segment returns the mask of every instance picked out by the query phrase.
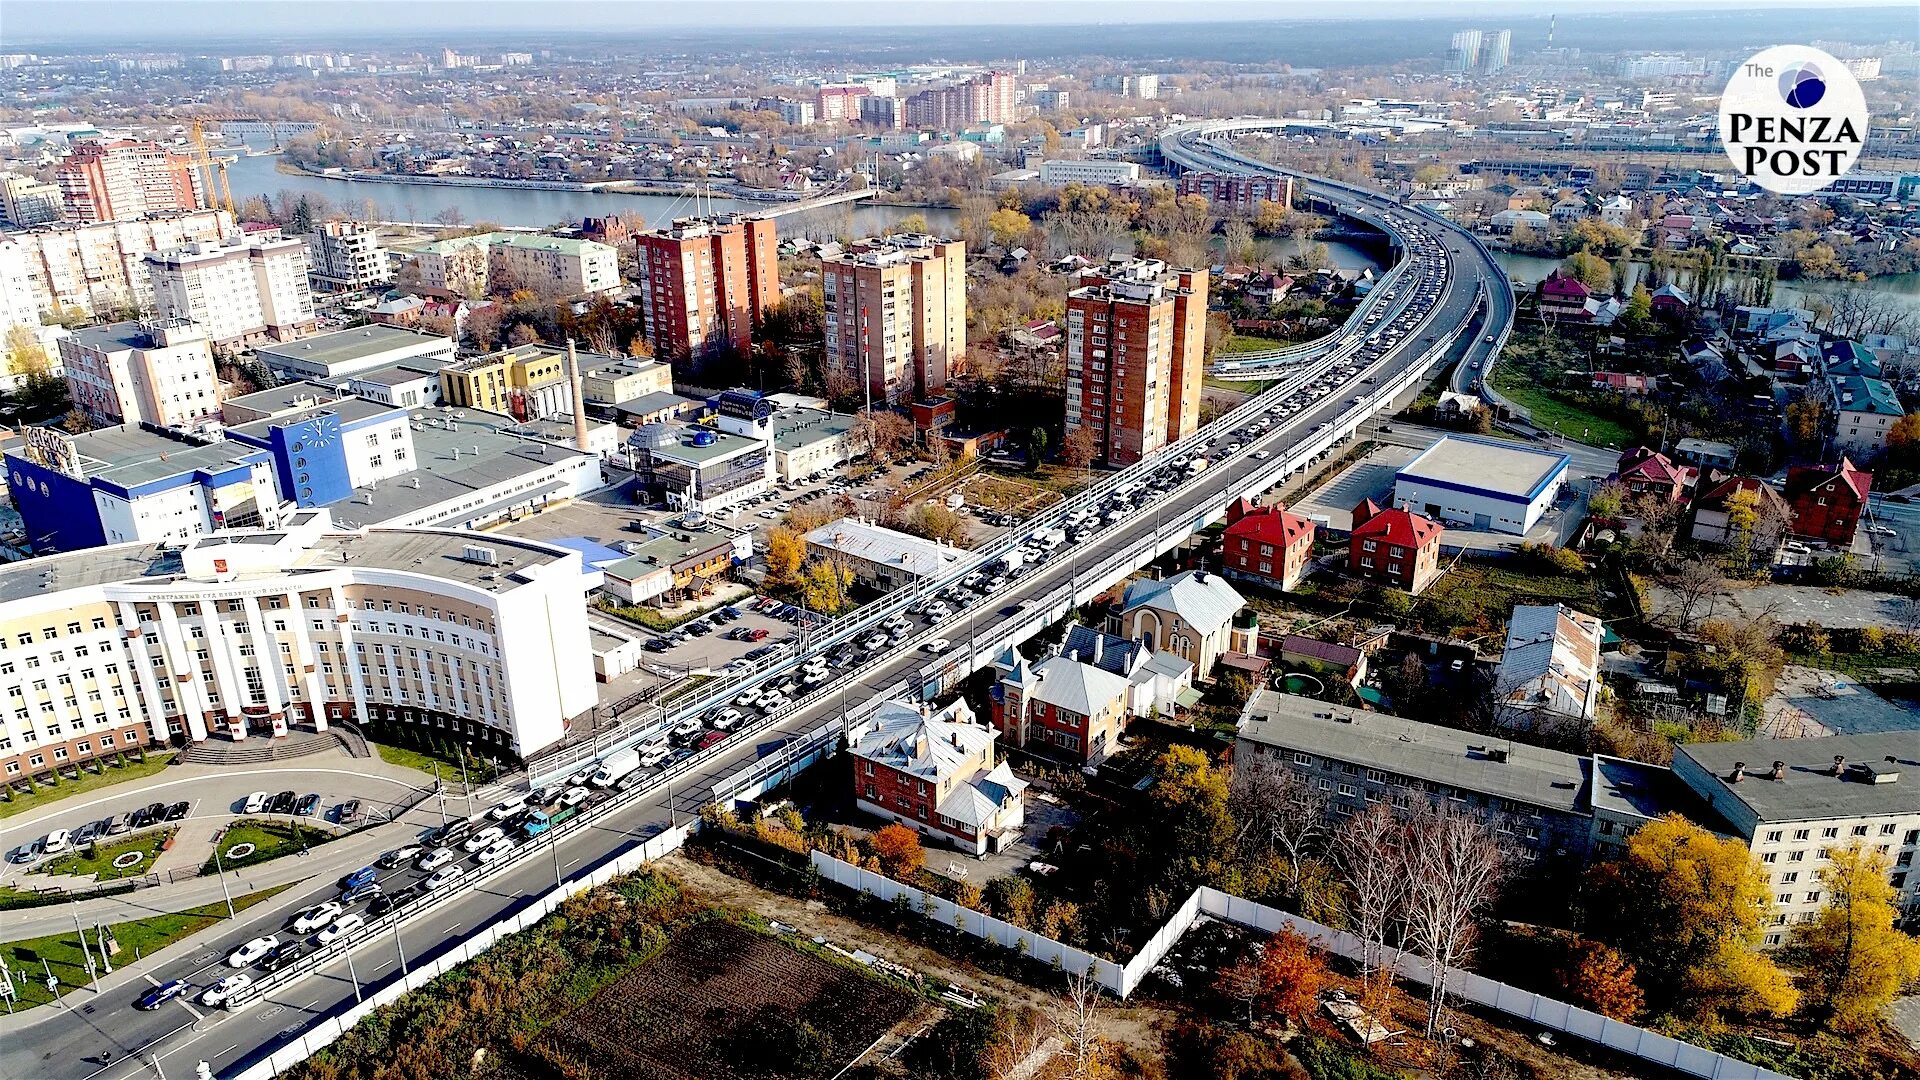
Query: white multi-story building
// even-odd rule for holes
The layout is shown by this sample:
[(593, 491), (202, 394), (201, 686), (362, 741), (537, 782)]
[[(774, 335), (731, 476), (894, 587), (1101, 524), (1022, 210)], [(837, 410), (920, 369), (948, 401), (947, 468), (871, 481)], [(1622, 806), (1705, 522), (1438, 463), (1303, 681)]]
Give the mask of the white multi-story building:
[(528, 233), (494, 232), (439, 241), (422, 246), (412, 257), (418, 268), (418, 289), (432, 295), (447, 297), (483, 296), (492, 291), (527, 289), (544, 296), (569, 297), (611, 292), (621, 287), (617, 253), (613, 247), (595, 242)]
[(211, 242), (232, 231), (233, 217), (225, 211), (201, 210), (122, 221), (85, 224), (53, 224), (9, 234), (8, 239), (20, 246), (26, 261), (31, 306), (37, 311), (52, 314), (75, 308), (81, 315), (104, 315), (116, 311), (135, 310), (152, 303), (145, 255), (198, 242)]
[(1792, 924), (1808, 921), (1827, 902), (1819, 875), (1835, 850), (1855, 843), (1887, 857), (1897, 905), (1905, 921), (1920, 918), (1920, 880), (1912, 869), (1920, 843), (1920, 740), (1912, 730), (1822, 737), (1690, 744), (1674, 748), (1673, 774), (1709, 803), (1761, 860), (1773, 886), (1773, 914), (1766, 940), (1769, 945), (1783, 944)]
[(216, 344), (231, 346), (268, 337), (282, 342), (313, 328), (315, 322), (305, 242), (295, 239), (235, 239), (219, 243), (199, 243), (147, 256), (155, 312), (168, 319), (190, 319), (202, 326)]
[(181, 550), (131, 543), (0, 567), (0, 771), (9, 781), (133, 747), (199, 742), (218, 730), (233, 738), (282, 736), (295, 726), (323, 730), (333, 721), (428, 728), (523, 756), (559, 740), (570, 718), (593, 707), (596, 694), (583, 592), (598, 575), (583, 574), (578, 553), (527, 540), (432, 529), (334, 530), (325, 510), (296, 513), (284, 530), (203, 536)]
[(313, 286), (324, 291), (341, 292), (366, 290), (392, 281), (393, 273), (375, 227), (354, 221), (338, 220), (322, 223), (307, 239), (311, 262), (309, 278)]
[(275, 372), (289, 379), (309, 379), (336, 385), (346, 377), (401, 363), (434, 370), (453, 361), (456, 348), (452, 339), (405, 328), (375, 324), (306, 337), (296, 341), (256, 347), (255, 356)]
[(115, 424), (146, 424), (166, 428), (189, 428), (220, 414), (219, 382), (207, 333), (190, 321), (156, 321), (147, 323), (121, 322), (81, 329), (59, 340), (58, 348), (71, 400), (94, 417)]
[(26, 176), (15, 174), (0, 174), (0, 224), (18, 228), (24, 228), (60, 221), (63, 215), (62, 196), (58, 186)]
[(1105, 159), (1076, 160), (1059, 159), (1043, 161), (1038, 168), (1040, 182), (1051, 184), (1082, 183), (1110, 185), (1138, 183), (1140, 176), (1140, 165), (1135, 162)]

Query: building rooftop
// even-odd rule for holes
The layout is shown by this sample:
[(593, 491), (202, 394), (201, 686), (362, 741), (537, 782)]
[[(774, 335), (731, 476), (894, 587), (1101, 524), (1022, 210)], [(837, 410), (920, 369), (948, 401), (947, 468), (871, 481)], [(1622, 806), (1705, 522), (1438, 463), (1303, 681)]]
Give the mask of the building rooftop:
[[(1837, 735), (1820, 738), (1774, 739), (1687, 744), (1675, 748), (1677, 770), (1686, 759), (1713, 778), (1714, 788), (1701, 794), (1717, 805), (1728, 799), (1744, 805), (1760, 822), (1920, 814), (1920, 738), (1912, 730)], [(1784, 761), (1783, 780), (1768, 779), (1773, 761)], [(1745, 777), (1737, 783), (1730, 780), (1736, 763), (1745, 765)], [(1847, 765), (1840, 777), (1833, 775), (1836, 757)]]
[(668, 391), (657, 391), (645, 394), (637, 398), (615, 403), (614, 407), (617, 412), (639, 416), (648, 416), (669, 409), (706, 408), (704, 400), (681, 396)]
[[(88, 479), (98, 478), (127, 489), (195, 471), (223, 472), (264, 453), (256, 448), (225, 441), (202, 445), (186, 442), (133, 425), (101, 428), (71, 437), (81, 472)], [(8, 454), (23, 454), (24, 446), (16, 442), (7, 447)]]
[(1571, 754), (1427, 724), (1382, 713), (1361, 712), (1309, 698), (1262, 690), (1251, 699), (1238, 727), (1240, 739), (1362, 765), (1456, 789), (1484, 793), (1540, 807), (1572, 813), (1582, 812), (1590, 761)]
[(1134, 581), (1126, 590), (1123, 601), (1123, 613), (1143, 607), (1172, 612), (1201, 634), (1209, 634), (1222, 627), (1244, 606), (1245, 601), (1223, 576), (1202, 571), (1187, 571), (1166, 579)]
[[(75, 346), (91, 351), (106, 353), (163, 347), (165, 342), (155, 342), (153, 330), (148, 324), (130, 320), (82, 328), (70, 332), (67, 337)], [(192, 326), (189, 320), (175, 320), (168, 326), (177, 333)], [(196, 332), (192, 337), (203, 337)]]
[(613, 251), (607, 245), (585, 240), (556, 237), (535, 233), (496, 231), (436, 241), (420, 246), (417, 250), (438, 255), (445, 255), (466, 247), (503, 245), (540, 250), (555, 251), (577, 256), (593, 250)]
[(955, 566), (961, 558), (958, 550), (929, 540), (851, 518), (843, 518), (818, 527), (806, 535), (806, 543), (839, 552), (855, 559), (900, 568), (919, 577), (935, 576)]
[(399, 413), (397, 407), (349, 395), (337, 395), (332, 387), (318, 382), (297, 382), (229, 399), (227, 403), (248, 411), (267, 414), (261, 419), (234, 426), (231, 430), (249, 436), (265, 438), (268, 429), (295, 423), (315, 415), (333, 413), (346, 425), (385, 413)]
[(1486, 490), (1531, 499), (1567, 468), (1571, 458), (1567, 455), (1499, 441), (1449, 435), (1445, 436), (1400, 471), (1398, 477), (1474, 490)]
[(423, 364), (399, 363), (356, 373), (350, 377), (354, 382), (389, 387), (397, 386), (425, 379), (431, 379), (437, 377), (437, 369)]
[(771, 415), (772, 439), (777, 449), (790, 451), (843, 436), (854, 427), (854, 415), (835, 412), (796, 407), (779, 409)]
[(451, 352), (451, 339), (410, 329), (376, 324), (312, 336), (289, 342), (256, 345), (255, 354), (270, 366), (291, 361), (331, 368), (363, 358), (412, 347), (422, 351), (442, 346)]
[[(567, 459), (590, 456), (568, 447), (506, 434), (516, 423), (508, 417), (472, 410), (417, 409), (410, 412), (423, 423), (412, 431), (415, 465), (414, 471), (370, 487), (360, 487), (352, 498), (332, 505), (335, 519), (350, 528), (394, 520), (461, 497), (473, 495)], [(433, 524), (453, 526), (484, 516), (491, 506), (476, 504), (462, 514)], [(532, 489), (515, 492), (511, 498), (520, 501), (541, 493)], [(548, 487), (558, 490), (558, 480)]]
[(1652, 820), (1676, 811), (1695, 823), (1726, 835), (1734, 835), (1732, 827), (1668, 768), (1597, 753), (1592, 759), (1591, 803), (1595, 809), (1621, 816)]
[[(733, 434), (707, 425), (664, 424), (656, 426), (665, 428), (673, 437), (673, 445), (651, 447), (651, 453), (658, 458), (696, 466), (726, 459), (746, 451), (763, 448), (762, 440)], [(705, 439), (703, 435), (712, 435), (711, 440)]]
[(1885, 380), (1854, 375), (1842, 375), (1831, 378), (1833, 397), (1838, 409), (1843, 411), (1875, 414), (1896, 417), (1905, 416), (1905, 411), (1890, 383)]
[[(244, 544), (254, 547), (289, 544), (286, 572), (296, 574), (337, 568), (342, 565), (425, 574), (474, 587), (492, 590), (511, 587), (520, 575), (571, 556), (575, 553), (532, 540), (449, 529), (370, 529), (362, 532), (325, 532), (304, 545), (286, 531), (232, 531), (202, 537), (193, 546)], [(139, 543), (93, 548), (0, 565), (0, 603), (16, 601), (50, 591), (126, 582), (164, 583), (187, 580), (179, 545)], [(496, 566), (468, 561), (462, 556), (467, 546), (490, 547), (497, 554)]]

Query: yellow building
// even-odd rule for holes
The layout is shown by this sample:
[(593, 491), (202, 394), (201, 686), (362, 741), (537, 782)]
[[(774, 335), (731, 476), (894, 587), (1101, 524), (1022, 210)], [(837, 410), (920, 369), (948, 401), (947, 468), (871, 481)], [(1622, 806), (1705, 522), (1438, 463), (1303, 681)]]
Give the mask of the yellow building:
[(571, 394), (565, 371), (565, 351), (535, 342), (450, 364), (439, 371), (442, 400), (447, 405), (472, 408), (525, 419), (539, 419), (571, 414)]

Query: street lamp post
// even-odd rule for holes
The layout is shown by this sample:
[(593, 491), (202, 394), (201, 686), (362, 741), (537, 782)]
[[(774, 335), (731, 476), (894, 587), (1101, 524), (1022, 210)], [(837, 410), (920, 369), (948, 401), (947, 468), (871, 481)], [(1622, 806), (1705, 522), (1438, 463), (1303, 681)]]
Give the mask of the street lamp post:
[(399, 928), (399, 919), (395, 918), (391, 923), (392, 930), (403, 978), (408, 974), (408, 964)]
[(221, 882), (224, 896), (230, 919), (234, 918), (236, 914), (230, 893), (229, 887), (224, 876), (224, 871), (220, 856), (220, 842), (216, 841), (214, 848), (214, 857), (216, 864), (216, 870)]
[(350, 978), (353, 983), (356, 1001), (359, 1004), (362, 1000), (362, 993), (356, 970), (351, 953), (351, 945), (343, 945), (343, 951), (349, 968)]

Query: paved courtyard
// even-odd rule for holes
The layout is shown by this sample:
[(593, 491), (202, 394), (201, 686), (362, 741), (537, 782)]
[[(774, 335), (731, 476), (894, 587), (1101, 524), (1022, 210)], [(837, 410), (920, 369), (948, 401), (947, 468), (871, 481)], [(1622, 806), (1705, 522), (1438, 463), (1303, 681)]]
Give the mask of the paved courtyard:
[[(1899, 630), (1910, 621), (1909, 599), (1898, 594), (1851, 589), (1835, 591), (1816, 586), (1765, 584), (1761, 585), (1731, 585), (1694, 606), (1693, 617), (1696, 621), (1714, 617), (1756, 618), (1764, 614), (1783, 624), (1818, 623), (1825, 628), (1859, 628), (1870, 626)], [(1683, 601), (1670, 590), (1656, 583), (1650, 590), (1650, 615), (1671, 626)]]

